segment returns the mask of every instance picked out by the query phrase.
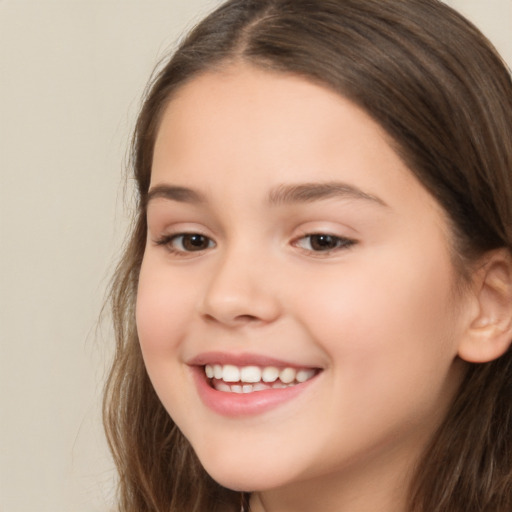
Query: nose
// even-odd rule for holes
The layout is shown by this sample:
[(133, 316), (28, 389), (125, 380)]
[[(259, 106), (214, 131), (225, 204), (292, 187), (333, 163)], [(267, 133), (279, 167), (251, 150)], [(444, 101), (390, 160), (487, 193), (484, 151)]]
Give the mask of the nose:
[(254, 325), (271, 323), (279, 317), (281, 312), (280, 303), (275, 285), (275, 271), (269, 261), (265, 261), (247, 249), (237, 248), (218, 256), (200, 304), (200, 314), (207, 319), (229, 327), (235, 327), (250, 324)]

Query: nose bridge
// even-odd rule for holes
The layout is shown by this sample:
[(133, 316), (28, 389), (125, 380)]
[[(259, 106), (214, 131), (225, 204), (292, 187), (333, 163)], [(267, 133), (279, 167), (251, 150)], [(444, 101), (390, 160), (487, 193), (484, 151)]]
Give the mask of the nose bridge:
[(241, 239), (238, 242), (219, 249), (215, 257), (215, 261), (209, 281), (206, 287), (201, 307), (202, 314), (228, 325), (234, 325), (250, 322), (271, 322), (279, 315), (279, 307), (277, 294), (272, 285), (272, 275), (275, 271), (268, 256), (264, 250), (252, 241)]

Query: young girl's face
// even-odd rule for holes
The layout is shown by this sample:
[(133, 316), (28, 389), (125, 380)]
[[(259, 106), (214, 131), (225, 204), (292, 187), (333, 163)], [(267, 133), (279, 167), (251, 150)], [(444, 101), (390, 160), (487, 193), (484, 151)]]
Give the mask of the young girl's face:
[(387, 485), (403, 486), (400, 476), (409, 470), (446, 411), (463, 374), (456, 352), (465, 332), (466, 300), (455, 291), (456, 275), (452, 262), (449, 227), (441, 209), (393, 151), (382, 129), (351, 102), (326, 89), (297, 77), (270, 73), (241, 65), (200, 76), (182, 88), (167, 107), (156, 139), (148, 207), (148, 237), (140, 277), (137, 308), (138, 332), (147, 370), (162, 403), (192, 445), (206, 470), (221, 484), (238, 490), (287, 490), (290, 496), (302, 496), (313, 482), (355, 494), (360, 483), (371, 479), (375, 496)]

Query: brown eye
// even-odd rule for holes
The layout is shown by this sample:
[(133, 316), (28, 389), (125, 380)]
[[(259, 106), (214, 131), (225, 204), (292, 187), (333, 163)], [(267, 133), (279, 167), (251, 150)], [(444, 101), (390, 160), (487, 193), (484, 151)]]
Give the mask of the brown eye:
[(206, 250), (215, 246), (214, 242), (209, 238), (201, 234), (195, 233), (184, 233), (165, 238), (159, 242), (159, 245), (166, 245), (171, 250), (177, 252), (197, 252)]
[(329, 235), (321, 234), (316, 235), (312, 235), (310, 238), (310, 243), (312, 250), (316, 251), (320, 251), (331, 250), (338, 246), (339, 240), (335, 237)]
[(198, 251), (207, 249), (209, 246), (210, 240), (206, 237), (202, 235), (198, 234), (191, 234), (187, 235), (182, 235), (182, 245), (184, 250), (189, 251)]
[(354, 244), (355, 241), (345, 238), (323, 233), (316, 234), (311, 234), (303, 237), (296, 242), (296, 245), (306, 250), (314, 252), (327, 252), (338, 249), (347, 248)]

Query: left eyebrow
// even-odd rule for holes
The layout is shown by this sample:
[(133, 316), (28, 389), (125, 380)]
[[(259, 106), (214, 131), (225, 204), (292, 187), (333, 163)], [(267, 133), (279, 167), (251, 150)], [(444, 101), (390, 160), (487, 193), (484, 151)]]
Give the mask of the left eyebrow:
[(190, 203), (201, 203), (206, 202), (206, 198), (198, 191), (190, 188), (179, 186), (164, 184), (152, 186), (147, 195), (146, 204), (157, 198), (162, 198), (177, 202)]
[(384, 207), (390, 207), (382, 199), (372, 194), (365, 192), (357, 187), (343, 182), (327, 182), (323, 183), (308, 183), (285, 185), (280, 185), (270, 191), (268, 198), (269, 205), (277, 205), (295, 203), (307, 203), (330, 198), (336, 197), (365, 200)]

